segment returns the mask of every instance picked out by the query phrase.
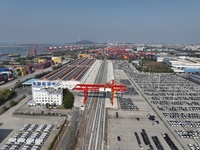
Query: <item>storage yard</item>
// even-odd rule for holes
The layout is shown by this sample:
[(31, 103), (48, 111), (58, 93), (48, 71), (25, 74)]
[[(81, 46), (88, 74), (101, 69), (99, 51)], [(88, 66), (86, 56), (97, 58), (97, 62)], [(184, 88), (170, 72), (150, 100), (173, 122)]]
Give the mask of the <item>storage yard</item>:
[[(44, 150), (48, 149), (49, 146), (53, 139), (57, 134), (58, 132), (57, 127), (62, 125), (66, 119), (66, 117), (58, 116), (51, 116), (49, 119), (49, 116), (40, 116), (18, 115), (13, 115), (13, 114), (16, 110), (20, 110), (20, 108), (27, 104), (26, 103), (29, 98), (30, 100), (30, 96), (26, 96), (28, 97), (21, 101), (20, 101), (18, 105), (14, 107), (13, 107), (0, 116), (0, 119), (2, 123), (0, 127), (1, 133), (2, 136), (7, 130), (11, 130), (11, 131), (8, 136), (5, 136), (0, 145), (1, 149), (15, 149), (13, 150), (22, 149), (36, 149), (38, 148)], [(38, 111), (40, 110), (36, 110), (34, 111)]]
[(2, 149), (20, 149), (24, 150), (31, 149), (41, 149), (41, 148), (44, 143), (48, 138), (51, 132), (51, 131), (54, 127), (54, 125), (49, 125), (43, 124), (45, 125), (31, 124), (24, 124), (19, 130), (19, 132), (14, 135), (8, 139), (8, 140), (5, 145), (2, 146)]
[(147, 58), (155, 58), (157, 57), (155, 53), (153, 52), (148, 52), (133, 50), (133, 46), (109, 46), (111, 47), (107, 47), (104, 49), (105, 51), (106, 56), (111, 59), (117, 59), (126, 60), (130, 59)]
[(18, 78), (21, 77), (23, 77), (27, 75), (27, 74), (31, 74), (37, 70), (43, 70), (52, 66), (55, 64), (54, 61), (50, 60), (48, 60), (44, 62), (40, 62), (33, 64), (29, 64), (19, 67), (14, 66), (13, 68), (13, 66), (9, 68), (0, 68), (0, 85), (8, 82)]
[[(85, 131), (80, 135), (87, 138), (81, 138), (82, 147), (97, 147), (110, 150), (123, 149), (132, 150), (147, 149), (157, 149), (161, 150), (166, 149), (183, 150), (194, 149), (198, 149), (200, 142), (200, 124), (199, 120), (200, 102), (199, 104), (200, 95), (199, 93), (200, 89), (199, 85), (185, 79), (175, 74), (145, 73), (140, 73), (130, 64), (125, 61), (119, 60), (102, 62), (89, 59), (80, 58), (69, 63), (55, 71), (45, 76), (39, 80), (41, 86), (52, 86), (55, 81), (70, 83), (71, 82), (92, 83), (95, 79), (95, 75), (99, 79), (105, 77), (104, 82), (109, 81), (114, 77), (115, 81), (119, 83), (124, 84), (128, 87), (128, 90), (122, 94), (115, 94), (115, 98), (113, 107), (108, 98), (103, 96), (99, 97), (90, 95), (85, 106), (86, 118), (83, 120)], [(13, 116), (11, 109), (1, 116), (0, 120), (6, 120), (0, 127), (0, 129), (11, 129), (9, 135), (0, 146), (27, 148), (31, 147), (36, 148), (47, 149), (50, 143), (57, 133), (56, 126), (61, 125), (64, 121), (65, 117), (51, 116), (51, 122), (49, 122), (49, 116), (34, 117), (22, 116)], [(76, 106), (82, 107), (84, 97), (77, 94), (75, 101)], [(19, 106), (17, 105), (15, 109), (25, 111), (29, 109), (20, 102)], [(31, 107), (30, 110), (34, 112), (41, 111), (38, 107)], [(43, 129), (49, 125), (53, 127), (51, 131), (46, 131)], [(98, 71), (100, 68), (108, 71), (102, 71), (102, 76)], [(8, 143), (15, 140), (13, 145)], [(23, 140), (24, 136), (28, 139)], [(47, 115), (48, 112), (43, 111)]]
[[(199, 85), (182, 78), (174, 74), (161, 74), (139, 73), (131, 66), (127, 63), (122, 61), (114, 61), (115, 71), (115, 78), (129, 87), (133, 86), (135, 91), (137, 91), (138, 95), (130, 95), (130, 93), (125, 93), (122, 98), (118, 98), (119, 109), (116, 110), (112, 109), (108, 109), (108, 133), (107, 140), (108, 138), (107, 149), (132, 149), (133, 146), (136, 149), (185, 149), (199, 149), (200, 140), (199, 129), (199, 115), (200, 107), (199, 101), (200, 97), (199, 93), (200, 89)], [(139, 109), (132, 109), (137, 107)]]

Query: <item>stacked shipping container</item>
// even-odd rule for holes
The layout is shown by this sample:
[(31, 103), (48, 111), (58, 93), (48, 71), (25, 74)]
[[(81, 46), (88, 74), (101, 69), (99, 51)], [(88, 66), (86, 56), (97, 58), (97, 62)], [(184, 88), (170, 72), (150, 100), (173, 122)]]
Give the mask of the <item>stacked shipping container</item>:
[(53, 64), (54, 66), (54, 62), (51, 60), (47, 60), (49, 61), (38, 63), (33, 65), (33, 67), (35, 70), (40, 69), (45, 69), (52, 66)]
[(145, 58), (151, 58), (156, 57), (156, 54), (153, 52), (139, 52), (133, 51), (133, 49), (131, 47), (127, 46), (113, 46), (105, 48), (105, 51), (108, 58), (115, 59), (130, 59)]

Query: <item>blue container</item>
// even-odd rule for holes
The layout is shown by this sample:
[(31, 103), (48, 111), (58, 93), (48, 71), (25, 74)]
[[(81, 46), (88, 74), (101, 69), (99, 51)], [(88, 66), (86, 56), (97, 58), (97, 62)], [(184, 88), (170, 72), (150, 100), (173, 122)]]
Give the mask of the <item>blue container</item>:
[(0, 68), (0, 72), (6, 71), (10, 71), (9, 70), (8, 68)]

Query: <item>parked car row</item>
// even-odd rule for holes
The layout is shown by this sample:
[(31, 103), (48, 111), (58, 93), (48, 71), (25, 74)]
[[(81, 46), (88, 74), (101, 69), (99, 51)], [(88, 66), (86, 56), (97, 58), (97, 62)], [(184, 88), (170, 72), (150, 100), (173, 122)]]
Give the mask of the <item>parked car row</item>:
[(163, 133), (162, 135), (165, 140), (169, 146), (172, 150), (178, 150), (177, 146), (176, 146), (167, 133)]
[(142, 144), (137, 132), (134, 132), (136, 139), (141, 150), (142, 148), (143, 150)]
[(185, 127), (194, 127), (199, 128), (200, 126), (200, 121), (190, 121), (182, 120), (183, 121), (176, 120), (168, 120), (167, 122), (171, 125), (169, 126), (173, 126), (178, 127), (178, 126)]
[(149, 145), (150, 150), (153, 150), (153, 147), (146, 132), (145, 129), (142, 129), (141, 135), (144, 141), (145, 145)]
[(8, 141), (2, 146), (1, 150), (17, 150), (21, 148), (23, 150), (40, 150), (42, 146), (49, 136), (51, 131), (52, 130), (54, 126), (52, 125), (39, 125), (39, 126), (36, 124), (25, 124), (19, 129), (20, 131), (21, 132), (17, 133), (8, 139)]
[(175, 130), (176, 133), (182, 138), (199, 138), (200, 136), (200, 131), (196, 130), (187, 130), (189, 131), (181, 130)]
[(199, 102), (189, 101), (156, 101), (154, 100), (150, 102), (156, 105), (158, 104), (161, 105), (186, 105), (193, 106), (191, 105), (196, 106), (200, 106), (200, 103)]
[(175, 107), (161, 106), (157, 106), (158, 109), (162, 111), (200, 111), (200, 107)]
[(158, 150), (164, 150), (164, 149), (157, 136), (152, 136), (152, 139)]
[(168, 118), (185, 118), (196, 119), (200, 119), (200, 114), (198, 113), (163, 113), (164, 116)]
[(128, 86), (132, 85), (131, 84), (131, 82), (127, 79), (120, 79), (120, 83), (123, 84), (127, 85)]
[(198, 144), (188, 144), (188, 146), (190, 149), (191, 150), (200, 150), (200, 145)]
[(134, 104), (131, 98), (119, 98), (119, 103), (122, 110), (130, 111), (134, 111), (134, 110), (138, 111), (138, 107), (135, 105)]
[(31, 124), (31, 125), (27, 130), (27, 131), (34, 132), (38, 126), (37, 124)]
[(37, 129), (35, 131), (39, 132), (43, 132), (47, 126), (48, 125), (39, 125)]
[(124, 92), (124, 94), (129, 95), (138, 95), (138, 92), (133, 88), (135, 87), (129, 86), (128, 85), (128, 90)]

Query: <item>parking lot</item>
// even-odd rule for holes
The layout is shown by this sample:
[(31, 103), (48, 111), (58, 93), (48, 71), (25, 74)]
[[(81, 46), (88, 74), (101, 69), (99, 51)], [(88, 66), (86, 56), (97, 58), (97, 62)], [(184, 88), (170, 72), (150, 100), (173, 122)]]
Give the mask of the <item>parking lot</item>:
[[(138, 141), (136, 136), (134, 132), (137, 132), (140, 142), (134, 143), (137, 145), (139, 150), (141, 147), (141, 143), (144, 149), (148, 147), (144, 147), (146, 145), (142, 139), (141, 131), (143, 127), (150, 138), (150, 142), (154, 149), (160, 145), (160, 149), (164, 148), (165, 149), (172, 149), (173, 146), (179, 149), (190, 149), (198, 147), (200, 143), (199, 133), (200, 103), (200, 86), (179, 76), (175, 74), (163, 74), (141, 73), (137, 72), (131, 65), (124, 61), (113, 61), (115, 70), (115, 78), (116, 80), (124, 83), (128, 86), (132, 86), (139, 95), (124, 94), (123, 98), (127, 99), (122, 104), (133, 105), (129, 103), (129, 98), (131, 98), (133, 104), (137, 106), (139, 111), (125, 111), (124, 109), (118, 110), (118, 119), (115, 114), (111, 115), (108, 119), (108, 125), (113, 127), (109, 127), (110, 135), (107, 136), (116, 136), (112, 138), (116, 143), (108, 143), (108, 146), (115, 144), (115, 148), (108, 148), (113, 149), (117, 148), (126, 149), (132, 149), (128, 146), (133, 145), (127, 141), (133, 141), (131, 142)], [(144, 117), (149, 113), (154, 114), (160, 124), (156, 124)], [(126, 141), (127, 146), (122, 142), (124, 138), (122, 138), (118, 142), (117, 137), (118, 135), (113, 133), (115, 132), (120, 134), (120, 130), (122, 137), (126, 137), (124, 142)], [(126, 126), (124, 122), (128, 123), (134, 115), (136, 119), (135, 123), (130, 123), (132, 127)], [(142, 122), (137, 122), (137, 118), (141, 117)], [(121, 101), (118, 99), (119, 105), (121, 105)], [(157, 145), (153, 142), (156, 141)], [(151, 149), (151, 145), (148, 148)], [(130, 133), (126, 135), (129, 131)], [(117, 128), (119, 129), (117, 132)], [(172, 140), (174, 143), (173, 145)]]
[(37, 150), (41, 149), (42, 146), (49, 136), (51, 132), (54, 127), (54, 125), (49, 125), (43, 124), (45, 125), (31, 124), (24, 124), (19, 130), (19, 132), (14, 134), (14, 135), (10, 137), (6, 143), (1, 147), (1, 150), (13, 149), (16, 150), (20, 149), (24, 150), (33, 149)]
[[(0, 116), (0, 120), (3, 120), (3, 124), (0, 126), (0, 130), (2, 131), (6, 130), (11, 130), (11, 132), (5, 136), (4, 136), (0, 145), (0, 147), (4, 148), (7, 146), (6, 145), (11, 148), (8, 149), (15, 149), (24, 147), (24, 149), (29, 149), (30, 146), (33, 149), (37, 147), (38, 148), (44, 150), (48, 149), (48, 148), (50, 144), (58, 133), (58, 131), (55, 127), (62, 125), (66, 119), (66, 117), (52, 116), (41, 116), (21, 115), (13, 115), (13, 112), (20, 109), (21, 107), (25, 105), (29, 97), (26, 97), (25, 99), (19, 102), (19, 104), (13, 107)], [(40, 138), (44, 139), (43, 140), (42, 145), (35, 145), (35, 143), (40, 143), (38, 142), (42, 140)], [(12, 143), (6, 143), (10, 141)], [(26, 143), (29, 142), (30, 140), (30, 143)]]

